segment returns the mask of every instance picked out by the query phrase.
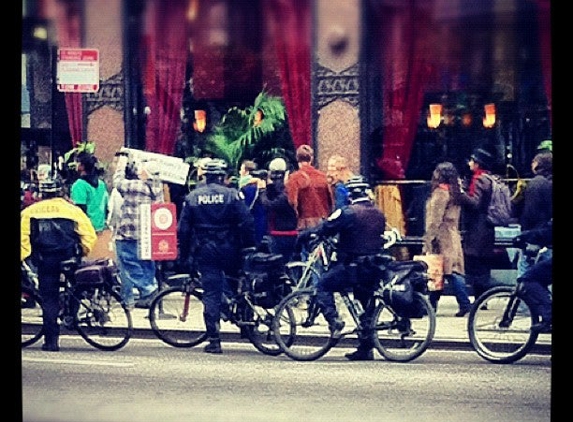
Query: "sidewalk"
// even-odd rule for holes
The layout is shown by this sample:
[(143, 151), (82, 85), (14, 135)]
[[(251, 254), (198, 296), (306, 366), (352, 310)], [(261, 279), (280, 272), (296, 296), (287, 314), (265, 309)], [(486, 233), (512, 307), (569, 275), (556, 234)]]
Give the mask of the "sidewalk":
[[(467, 327), (468, 316), (462, 317), (455, 317), (454, 314), (459, 310), (454, 296), (442, 296), (438, 305), (436, 331), (430, 349), (437, 349), (462, 350), (473, 350), (469, 342)], [(153, 338), (154, 334), (151, 330), (149, 321), (147, 317), (148, 309), (136, 309), (132, 310), (132, 315), (134, 330), (134, 337), (139, 338)], [(231, 323), (225, 322), (221, 322), (221, 337), (224, 342), (247, 342), (247, 339), (241, 339), (239, 333), (239, 329)], [(534, 349), (536, 353), (551, 354), (551, 335), (541, 334)], [(354, 344), (355, 338), (349, 337), (341, 340), (350, 344)]]

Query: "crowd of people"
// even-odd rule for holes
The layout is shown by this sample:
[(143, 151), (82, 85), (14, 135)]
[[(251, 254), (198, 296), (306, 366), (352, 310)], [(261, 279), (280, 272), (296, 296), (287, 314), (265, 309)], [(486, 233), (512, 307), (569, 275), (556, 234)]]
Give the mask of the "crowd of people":
[[(351, 286), (365, 310), (362, 318), (369, 318), (372, 308), (370, 299), (376, 283), (368, 268), (355, 269), (358, 258), (379, 253), (382, 248), (382, 236), (387, 228), (384, 212), (374, 205), (371, 187), (365, 177), (353, 174), (343, 156), (329, 156), (326, 173), (314, 166), (314, 150), (307, 144), (296, 149), (296, 163), (290, 163), (283, 157), (277, 157), (261, 168), (252, 160), (242, 160), (236, 183), (229, 183), (231, 173), (225, 161), (217, 158), (203, 158), (197, 162), (197, 179), (192, 190), (177, 205), (179, 253), (178, 264), (182, 271), (201, 273), (204, 292), (204, 319), (208, 337), (207, 353), (221, 353), (220, 322), (222, 293), (233, 289), (226, 283), (226, 275), (234, 275), (240, 269), (242, 249), (268, 242), (272, 252), (281, 254), (285, 262), (294, 259), (297, 246), (312, 233), (338, 236), (338, 261), (316, 280), (322, 311), (334, 336), (339, 335), (344, 323), (339, 319), (332, 293)], [(45, 350), (58, 351), (56, 283), (60, 262), (69, 256), (90, 257), (98, 247), (113, 251), (122, 279), (122, 298), (127, 307), (148, 308), (160, 288), (156, 275), (156, 263), (150, 259), (141, 259), (138, 253), (140, 214), (141, 205), (164, 202), (164, 187), (154, 162), (141, 162), (119, 151), (110, 192), (97, 169), (97, 157), (86, 153), (77, 156), (78, 177), (65, 196), (56, 177), (48, 172), (38, 183), (39, 188), (22, 198), (21, 260), (31, 259), (38, 272), (41, 293), (44, 298)], [(456, 317), (465, 317), (471, 306), (469, 287), (475, 299), (490, 287), (495, 235), (495, 227), (485, 220), (493, 186), (489, 176), (495, 162), (493, 152), (477, 147), (467, 162), (472, 177), (464, 182), (454, 164), (446, 161), (436, 164), (430, 183), (430, 193), (426, 201), (422, 254), (442, 254), (444, 279), (454, 293), (458, 306)], [(514, 195), (514, 215), (524, 231), (539, 229), (552, 219), (552, 151), (543, 149), (532, 159), (533, 178)], [(533, 265), (523, 249), (519, 253), (518, 276), (528, 280), (533, 303), (538, 303), (542, 320), (538, 330), (551, 331), (550, 277), (538, 281), (530, 276)], [(345, 356), (350, 360), (372, 360), (372, 347), (368, 333), (361, 333), (356, 351)], [(430, 302), (436, 311), (442, 290), (429, 292)], [(139, 292), (139, 300), (135, 301), (134, 290)], [(310, 252), (302, 249), (302, 259)], [(63, 235), (67, 242), (57, 242)], [(112, 236), (102, 237), (105, 230)]]

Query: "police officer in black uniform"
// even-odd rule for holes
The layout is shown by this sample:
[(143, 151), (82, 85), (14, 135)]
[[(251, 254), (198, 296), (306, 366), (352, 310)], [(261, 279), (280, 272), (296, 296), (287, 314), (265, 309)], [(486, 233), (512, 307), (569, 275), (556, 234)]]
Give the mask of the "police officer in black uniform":
[(238, 190), (224, 185), (227, 167), (223, 160), (214, 159), (205, 164), (204, 171), (206, 184), (198, 187), (186, 196), (178, 226), (178, 237), (180, 241), (180, 257), (191, 272), (195, 270), (200, 272), (203, 289), (204, 319), (209, 343), (203, 350), (208, 353), (222, 353), (220, 341), (220, 327), (221, 299), (223, 291), (227, 290), (225, 274), (235, 274), (241, 264), (241, 249), (255, 246), (253, 217)]
[[(337, 260), (321, 278), (317, 284), (317, 297), (322, 308), (323, 314), (328, 323), (333, 337), (339, 337), (345, 323), (340, 319), (335, 305), (333, 292), (352, 288), (355, 297), (362, 305), (364, 312), (361, 316), (361, 321), (364, 327), (368, 327), (374, 308), (374, 301), (370, 300), (379, 280), (379, 271), (375, 266), (369, 263), (368, 257), (378, 255), (383, 247), (383, 235), (385, 230), (386, 220), (385, 216), (373, 203), (370, 197), (370, 186), (361, 175), (350, 178), (346, 184), (349, 194), (350, 204), (336, 210), (323, 222), (316, 227), (303, 232), (299, 236), (299, 241), (314, 233), (320, 236), (331, 236), (338, 235), (337, 254)], [(371, 338), (372, 333), (364, 331), (359, 334), (359, 345), (357, 351), (344, 355), (350, 360), (373, 360), (373, 346)]]

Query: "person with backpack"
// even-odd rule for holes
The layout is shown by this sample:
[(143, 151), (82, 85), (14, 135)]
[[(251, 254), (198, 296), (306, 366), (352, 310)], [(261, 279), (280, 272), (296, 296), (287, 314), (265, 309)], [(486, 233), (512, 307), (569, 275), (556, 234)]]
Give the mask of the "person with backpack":
[(494, 162), (493, 154), (482, 148), (476, 148), (471, 154), (468, 164), (471, 171), (471, 178), (467, 187), (463, 187), (459, 200), (462, 207), (462, 225), (463, 229), (462, 242), (464, 254), (464, 260), (466, 275), (466, 282), (472, 286), (475, 300), (490, 287), (491, 270), (494, 257), (495, 226), (488, 221), (488, 209), (492, 194), (493, 180), (490, 173)]

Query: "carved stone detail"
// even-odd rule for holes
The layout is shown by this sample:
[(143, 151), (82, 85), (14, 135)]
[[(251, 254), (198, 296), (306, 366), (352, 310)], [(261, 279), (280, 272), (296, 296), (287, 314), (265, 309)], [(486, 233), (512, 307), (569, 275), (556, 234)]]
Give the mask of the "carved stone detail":
[(356, 107), (359, 102), (359, 66), (356, 64), (340, 72), (336, 72), (317, 64), (316, 77), (317, 83), (316, 102), (319, 109), (335, 100), (339, 99), (347, 102)]
[(94, 93), (85, 94), (84, 102), (87, 116), (103, 106), (108, 106), (118, 111), (122, 112), (124, 108), (124, 76), (122, 71), (112, 76), (100, 84), (100, 88), (98, 92)]

